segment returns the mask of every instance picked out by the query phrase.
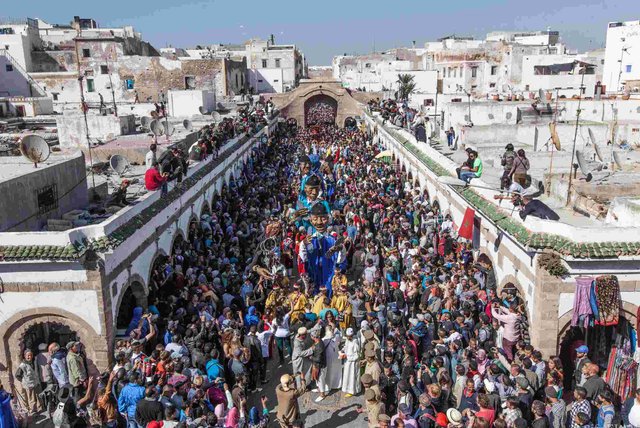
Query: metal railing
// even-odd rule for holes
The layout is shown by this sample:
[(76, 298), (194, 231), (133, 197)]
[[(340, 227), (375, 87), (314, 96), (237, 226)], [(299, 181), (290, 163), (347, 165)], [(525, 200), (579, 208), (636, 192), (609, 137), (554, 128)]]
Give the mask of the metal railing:
[(3, 56), (7, 58), (15, 70), (16, 70), (23, 74), (29, 83), (31, 87), (31, 95), (33, 96), (34, 88), (38, 95), (42, 97), (46, 97), (47, 95), (45, 91), (30, 75), (18, 62), (6, 49), (0, 49), (0, 56)]

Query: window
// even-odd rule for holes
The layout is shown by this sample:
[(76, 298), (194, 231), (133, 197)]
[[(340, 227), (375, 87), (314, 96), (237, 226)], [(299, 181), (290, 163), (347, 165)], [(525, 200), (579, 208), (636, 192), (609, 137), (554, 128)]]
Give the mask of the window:
[(109, 71), (107, 65), (102, 65), (100, 66), (101, 74), (108, 74)]
[(489, 87), (491, 88), (495, 88), (496, 87), (496, 83), (490, 83)]
[(457, 67), (454, 67), (453, 70), (453, 76), (454, 78), (457, 77)]
[(6, 68), (6, 72), (11, 72), (13, 71), (13, 67), (12, 64), (6, 64), (5, 67)]
[(56, 93), (52, 93), (53, 102), (54, 101), (58, 101), (58, 95), (60, 94)]
[(134, 79), (125, 79), (125, 86), (127, 90), (133, 90), (134, 88)]
[(280, 82), (279, 81), (279, 79), (274, 79), (274, 83)]
[(371, 68), (371, 63), (366, 63), (365, 66), (365, 68)]
[(530, 85), (526, 84), (528, 85), (525, 85), (525, 91), (529, 91), (530, 89)]
[(185, 76), (185, 89), (189, 90), (194, 89), (196, 89), (196, 84), (195, 77), (193, 76)]
[(494, 66), (496, 65), (492, 66), (491, 67), (491, 75), (495, 75), (497, 74), (498, 66)]
[(632, 69), (632, 65), (626, 65), (626, 71), (627, 73), (631, 73)]
[(258, 79), (258, 82), (261, 83), (263, 82), (263, 79)]
[(266, 58), (265, 60), (264, 58), (262, 61), (262, 68), (266, 68), (268, 67), (267, 62)]
[(87, 48), (83, 49), (82, 50), (82, 56), (85, 58), (89, 58), (90, 56), (90, 49), (85, 49)]
[(279, 59), (275, 59), (275, 68), (280, 68), (281, 60)]
[(90, 92), (95, 92), (95, 88), (94, 81), (93, 79), (87, 79), (87, 91)]
[(58, 204), (57, 185), (53, 184), (37, 190), (36, 192), (38, 207), (38, 214), (44, 214), (57, 208), (58, 208)]
[(477, 76), (477, 71), (478, 67), (477, 66), (473, 66), (472, 68), (471, 66), (471, 76), (472, 78), (476, 78)]

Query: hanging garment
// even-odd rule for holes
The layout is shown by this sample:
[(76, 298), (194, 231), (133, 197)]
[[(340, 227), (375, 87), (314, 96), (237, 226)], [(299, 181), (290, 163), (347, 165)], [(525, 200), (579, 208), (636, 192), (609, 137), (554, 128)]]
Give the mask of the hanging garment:
[(578, 277), (576, 280), (576, 287), (571, 326), (575, 326), (588, 327), (589, 319), (593, 314), (593, 312), (590, 304), (591, 286), (593, 279), (592, 277)]
[(596, 277), (594, 290), (599, 314), (596, 319), (596, 324), (606, 326), (617, 325), (619, 321), (619, 315), (621, 304), (621, 298), (620, 289), (617, 277), (614, 275), (608, 275)]

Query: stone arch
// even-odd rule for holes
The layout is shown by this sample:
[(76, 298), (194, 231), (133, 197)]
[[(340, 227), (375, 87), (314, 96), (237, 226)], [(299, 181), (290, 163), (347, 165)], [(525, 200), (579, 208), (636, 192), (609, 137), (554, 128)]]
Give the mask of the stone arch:
[[(14, 374), (21, 360), (22, 346), (25, 335), (31, 327), (45, 323), (56, 324), (66, 326), (71, 329), (85, 346), (87, 355), (87, 361), (90, 374), (96, 374), (108, 364), (108, 352), (106, 348), (106, 341), (104, 337), (99, 335), (87, 322), (75, 314), (59, 308), (45, 307), (34, 309), (26, 309), (15, 314), (9, 318), (0, 325), (0, 336), (2, 343), (0, 350), (0, 377), (8, 385), (14, 386)], [(97, 358), (103, 352), (102, 359)]]
[[(495, 265), (489, 256), (488, 257), (494, 267), (494, 274), (496, 274), (496, 279), (498, 286), (497, 290), (498, 294), (502, 292), (505, 288), (515, 288), (518, 297), (520, 297), (523, 302), (527, 319), (529, 322), (529, 327), (531, 332), (531, 326), (530, 324), (532, 319), (529, 310), (527, 303), (526, 292), (522, 287), (516, 277), (511, 274), (507, 274), (502, 278), (498, 278), (496, 270)], [(482, 254), (487, 254), (483, 252)]]
[(185, 241), (186, 240), (185, 235), (185, 234), (181, 229), (177, 229), (175, 235), (172, 240), (172, 243), (170, 248), (171, 254), (173, 254), (175, 250), (177, 245)]
[(169, 256), (165, 250), (159, 247), (151, 259), (151, 262), (149, 266), (149, 272), (147, 277), (149, 278), (148, 283), (150, 284), (152, 280), (152, 276), (153, 272), (157, 265), (167, 259)]
[(211, 210), (208, 198), (205, 197), (202, 207), (200, 211), (200, 217), (205, 214), (211, 214)]
[(116, 329), (121, 328), (126, 328), (132, 316), (134, 307), (140, 306), (146, 309), (148, 305), (149, 288), (145, 284), (144, 280), (139, 274), (134, 274), (129, 279), (127, 283), (123, 288), (118, 297), (114, 321)]
[[(304, 102), (304, 109), (305, 127), (317, 124), (316, 120), (321, 121), (322, 124), (335, 124), (338, 111), (338, 103), (337, 99), (323, 92), (320, 92), (306, 98)], [(318, 115), (312, 114), (317, 112), (321, 112)]]

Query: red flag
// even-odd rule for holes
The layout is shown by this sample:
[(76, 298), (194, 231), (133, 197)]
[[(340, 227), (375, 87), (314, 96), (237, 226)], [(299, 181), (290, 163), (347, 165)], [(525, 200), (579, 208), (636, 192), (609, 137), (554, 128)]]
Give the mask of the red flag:
[(458, 231), (458, 236), (472, 241), (473, 231), (473, 227), (475, 212), (472, 208), (467, 208), (464, 215), (462, 223)]

